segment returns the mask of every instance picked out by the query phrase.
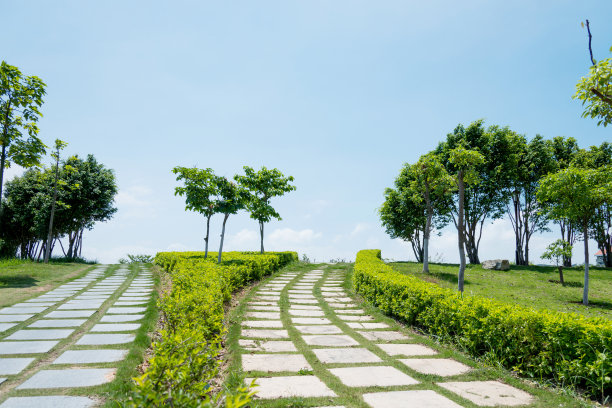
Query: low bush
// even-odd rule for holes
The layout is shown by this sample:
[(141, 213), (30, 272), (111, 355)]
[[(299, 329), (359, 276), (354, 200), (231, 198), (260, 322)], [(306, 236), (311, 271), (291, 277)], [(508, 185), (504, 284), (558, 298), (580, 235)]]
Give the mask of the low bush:
[(587, 318), (578, 314), (538, 311), (481, 297), (466, 296), (460, 297), (457, 292), (397, 272), (380, 260), (380, 250), (363, 250), (358, 252), (355, 263), (353, 279), (355, 290), (367, 300), (386, 313), (439, 338), (443, 341), (456, 344), (472, 355), (484, 357), (495, 361), (523, 376), (541, 380), (548, 380), (560, 385), (570, 385), (585, 391), (589, 396), (604, 401), (612, 395), (612, 321), (596, 318)]
[(163, 323), (159, 339), (153, 343), (153, 355), (149, 360), (146, 372), (135, 380), (134, 391), (128, 405), (154, 407), (213, 407), (222, 403), (227, 407), (241, 407), (248, 403), (250, 395), (245, 388), (234, 393), (213, 395), (211, 381), (216, 376), (222, 337), (226, 330), (223, 326), (224, 312), (223, 304), (230, 299), (233, 292), (248, 283), (273, 272), (297, 258), (297, 253), (290, 252), (258, 254), (234, 252), (223, 253), (224, 262), (217, 264), (215, 257), (204, 258), (204, 252), (165, 252), (156, 254), (155, 262), (169, 273), (172, 281), (172, 290), (161, 297), (158, 304)]

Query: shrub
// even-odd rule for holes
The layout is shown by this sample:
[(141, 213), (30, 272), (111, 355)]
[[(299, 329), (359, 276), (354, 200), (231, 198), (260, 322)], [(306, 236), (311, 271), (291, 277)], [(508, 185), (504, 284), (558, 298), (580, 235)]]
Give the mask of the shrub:
[(474, 356), (482, 356), (494, 359), (507, 368), (515, 371), (524, 376), (541, 380), (550, 380), (557, 384), (574, 386), (585, 390), (591, 396), (604, 401), (612, 394), (612, 323), (606, 319), (588, 318), (577, 314), (538, 311), (475, 296), (459, 297), (456, 292), (395, 271), (380, 259), (380, 250), (363, 250), (357, 253), (353, 278), (355, 288), (363, 297), (386, 313), (441, 339), (441, 341), (457, 344)]
[(237, 391), (235, 395), (211, 396), (211, 380), (217, 373), (219, 352), (223, 335), (224, 304), (235, 290), (248, 283), (273, 272), (297, 258), (297, 253), (291, 252), (258, 254), (234, 252), (224, 253), (224, 260), (220, 265), (210, 258), (204, 259), (204, 252), (165, 252), (156, 254), (155, 262), (169, 273), (172, 281), (172, 290), (161, 297), (158, 303), (163, 324), (159, 340), (153, 343), (153, 356), (145, 373), (135, 380), (134, 391), (128, 405), (135, 406), (160, 407), (170, 406), (183, 407), (216, 407), (221, 397), (227, 407), (241, 407), (248, 403), (250, 394), (246, 388)]

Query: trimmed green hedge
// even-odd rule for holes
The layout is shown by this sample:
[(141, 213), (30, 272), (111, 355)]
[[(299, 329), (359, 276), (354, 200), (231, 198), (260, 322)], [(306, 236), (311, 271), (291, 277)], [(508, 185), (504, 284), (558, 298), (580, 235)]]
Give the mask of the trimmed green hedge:
[[(164, 325), (160, 333), (160, 338), (153, 343), (153, 354), (144, 375), (135, 379), (135, 388), (130, 402), (132, 406), (160, 407), (164, 406), (187, 407), (209, 407), (215, 404), (211, 395), (211, 380), (216, 374), (222, 337), (226, 330), (223, 326), (224, 312), (224, 303), (228, 301), (234, 291), (254, 280), (260, 279), (298, 258), (296, 252), (267, 253), (263, 255), (251, 253), (229, 252), (223, 254), (223, 262), (217, 265), (216, 257), (211, 255), (205, 260), (203, 252), (163, 252), (156, 255), (155, 262), (169, 273), (172, 281), (172, 290), (161, 297), (158, 304)], [(244, 391), (233, 396), (227, 396), (226, 406), (237, 407), (244, 406), (248, 401), (248, 392)]]
[(353, 279), (355, 290), (367, 300), (384, 312), (439, 338), (443, 341), (457, 344), (474, 356), (487, 356), (524, 376), (542, 380), (546, 379), (561, 385), (571, 385), (584, 390), (592, 397), (604, 400), (612, 394), (612, 321), (596, 318), (587, 318), (578, 314), (538, 311), (485, 298), (468, 296), (459, 297), (457, 292), (395, 271), (380, 259), (380, 250), (363, 250), (358, 252), (355, 263)]

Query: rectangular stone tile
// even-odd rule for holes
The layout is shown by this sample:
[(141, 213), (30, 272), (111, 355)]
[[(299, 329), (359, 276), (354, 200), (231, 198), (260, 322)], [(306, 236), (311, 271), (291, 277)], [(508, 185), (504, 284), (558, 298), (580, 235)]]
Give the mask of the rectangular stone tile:
[(338, 334), (342, 333), (341, 329), (336, 326), (330, 325), (309, 325), (307, 326), (294, 326), (297, 330), (304, 334)]
[(87, 397), (75, 396), (32, 396), (30, 397), (9, 397), (4, 403), (0, 404), (0, 408), (55, 408), (59, 407), (64, 408), (92, 408), (99, 404), (94, 400)]
[(260, 341), (244, 339), (239, 339), (239, 345), (243, 348), (250, 351), (280, 352), (288, 352), (297, 351), (295, 345), (290, 341)]
[(22, 371), (30, 364), (36, 359), (32, 358), (0, 358), (0, 375), (14, 375), (19, 373)]
[(331, 324), (331, 321), (329, 319), (320, 317), (292, 317), (291, 319), (293, 324), (303, 324), (307, 325), (320, 324)]
[(356, 346), (360, 344), (354, 339), (347, 335), (304, 335), (302, 337), (306, 343), (306, 344), (314, 346), (337, 347), (343, 347)]
[(398, 360), (410, 368), (422, 374), (442, 376), (451, 376), (464, 374), (472, 369), (470, 367), (452, 359), (436, 358), (415, 358), (411, 359), (402, 359)]
[(0, 355), (19, 354), (31, 354), (46, 353), (59, 343), (59, 341), (2, 341), (0, 344)]
[(22, 302), (24, 303), (19, 303), (12, 306), (13, 307), (43, 307), (47, 308), (57, 303), (55, 302)]
[(344, 385), (351, 387), (389, 386), (398, 386), (418, 384), (418, 381), (400, 371), (394, 367), (386, 366), (368, 366), (366, 367), (356, 367), (336, 368), (328, 370), (334, 375), (337, 376)]
[[(277, 377), (263, 378), (259, 378), (254, 381), (257, 386), (254, 390), (256, 393), (256, 398), (267, 399), (271, 399), (295, 397), (301, 397), (305, 398), (314, 397), (334, 397), (337, 395), (330, 389), (318, 378), (312, 375), (304, 376), (299, 376)], [(248, 385), (252, 382), (253, 378), (246, 378), (244, 382)]]
[(410, 391), (396, 391), (386, 392), (368, 393), (363, 395), (364, 400), (371, 408), (462, 408), (462, 406), (443, 396), (431, 390), (412, 390)]
[(68, 319), (46, 320), (38, 320), (26, 327), (31, 328), (55, 328), (72, 327), (76, 327), (80, 326), (88, 320), (84, 319)]
[(392, 356), (402, 355), (407, 356), (415, 356), (434, 355), (439, 354), (435, 350), (429, 347), (425, 346), (421, 344), (375, 344), (380, 348), (388, 354)]
[(275, 330), (253, 329), (242, 329), (241, 334), (242, 337), (251, 338), (267, 338), (272, 339), (289, 338), (287, 330)]
[(311, 370), (312, 368), (302, 354), (242, 354), (242, 368), (244, 372), (252, 371), (275, 372), (282, 372), (286, 371), (293, 372), (297, 372), (301, 370)]
[(116, 369), (66, 369), (64, 370), (44, 370), (40, 371), (16, 388), (19, 389), (30, 389), (63, 388), (85, 387), (98, 385), (113, 381)]
[(311, 294), (288, 294), (288, 298), (291, 299), (315, 299), (315, 296)]
[(328, 305), (333, 308), (336, 309), (347, 309), (359, 307), (356, 304), (352, 303), (345, 303), (329, 302), (328, 300)]
[(83, 364), (100, 363), (115, 362), (123, 360), (128, 353), (128, 350), (104, 349), (99, 349), (97, 350), (67, 350), (56, 359), (52, 364)]
[(312, 350), (320, 361), (327, 364), (342, 363), (373, 363), (382, 361), (380, 358), (370, 351), (364, 348), (334, 348), (332, 349), (314, 349)]
[(350, 322), (345, 323), (350, 327), (356, 329), (385, 329), (391, 327), (385, 323), (380, 322), (368, 323)]
[(339, 309), (341, 310), (336, 310), (335, 312), (341, 319), (342, 317), (342, 315), (361, 315), (366, 313), (363, 310), (359, 309)]
[(146, 311), (146, 307), (111, 307), (107, 310), (107, 314), (132, 314), (143, 313)]
[(276, 312), (280, 312), (280, 307), (278, 306), (266, 306), (250, 305), (249, 308), (249, 310), (258, 311), (265, 311)]
[(107, 315), (103, 316), (100, 320), (100, 322), (105, 323), (109, 323), (130, 322), (140, 320), (145, 316), (141, 314), (133, 314), (131, 315)]
[(480, 406), (513, 406), (526, 405), (533, 402), (533, 397), (526, 392), (498, 381), (470, 381), (468, 382), (454, 382), (438, 383), (438, 385)]
[(369, 340), (375, 341), (382, 340), (390, 341), (403, 340), (407, 340), (411, 338), (402, 334), (398, 332), (388, 331), (356, 331), (362, 336)]
[(316, 304), (319, 302), (315, 299), (289, 299), (289, 300), (293, 307), (294, 304)]
[(324, 312), (320, 310), (312, 310), (296, 309), (292, 307), (288, 311), (290, 315), (294, 316), (307, 317), (322, 317), (324, 316)]
[(277, 306), (278, 304), (278, 302), (263, 301), (253, 301), (246, 303), (250, 306)]
[(102, 306), (103, 302), (85, 302), (83, 303), (76, 303), (64, 304), (58, 307), (57, 310), (96, 310), (100, 308)]
[(109, 323), (105, 324), (103, 323), (94, 325), (90, 332), (116, 332), (131, 331), (135, 331), (140, 328), (141, 324), (139, 323)]
[(149, 300), (142, 300), (138, 301), (118, 301), (114, 303), (114, 306), (135, 306), (142, 305), (148, 303)]
[(0, 323), (0, 333), (4, 332), (17, 325), (19, 323)]
[(322, 310), (320, 306), (314, 305), (296, 304), (292, 304), (290, 307), (291, 310), (295, 309), (310, 310), (317, 310), (321, 311)]
[(135, 334), (86, 334), (74, 344), (79, 345), (105, 345), (122, 344), (132, 342), (135, 338)]
[(337, 315), (339, 319), (340, 319), (346, 322), (357, 322), (370, 321), (375, 319), (371, 316), (363, 315)]
[(47, 309), (49, 307), (6, 307), (2, 309), (0, 309), (0, 314), (36, 314), (41, 312)]
[(248, 317), (262, 319), (280, 319), (280, 312), (247, 312), (246, 315)]
[(264, 301), (278, 301), (280, 300), (280, 296), (257, 296), (253, 299), (257, 300)]
[(282, 322), (279, 320), (280, 321), (270, 320), (246, 320), (242, 322), (242, 326), (248, 327), (259, 328), (282, 328), (283, 326)]
[(93, 315), (97, 310), (78, 310), (64, 311), (60, 311), (56, 310), (51, 312), (44, 317), (47, 318), (70, 318), (89, 317)]
[(33, 329), (31, 330), (25, 329), (17, 331), (6, 338), (8, 340), (42, 340), (63, 339), (67, 337), (74, 332), (74, 329)]

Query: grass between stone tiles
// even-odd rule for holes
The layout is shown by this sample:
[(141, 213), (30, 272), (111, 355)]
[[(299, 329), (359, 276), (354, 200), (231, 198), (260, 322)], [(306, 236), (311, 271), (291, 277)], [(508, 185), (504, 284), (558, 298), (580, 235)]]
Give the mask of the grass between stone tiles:
[[(363, 393), (402, 390), (431, 389), (466, 407), (476, 407), (476, 405), (437, 385), (437, 382), (460, 380), (500, 380), (532, 394), (536, 400), (529, 407), (572, 407), (589, 405), (570, 396), (544, 389), (533, 387), (515, 378), (509, 373), (494, 367), (487, 367), (459, 352), (440, 345), (432, 339), (420, 335), (400, 324), (364, 302), (353, 293), (351, 282), (352, 268), (350, 264), (331, 265), (306, 265), (294, 266), (284, 271), (302, 272), (281, 290), (279, 305), (281, 312), (281, 320), (298, 352), (303, 355), (312, 368), (310, 372), (302, 372), (297, 374), (314, 374), (336, 393), (339, 397), (307, 398), (287, 398), (272, 400), (255, 400), (252, 407), (307, 407), (337, 405), (343, 405), (347, 407), (367, 407), (362, 397)], [(443, 377), (421, 374), (409, 368), (399, 361), (400, 356), (390, 356), (371, 341), (358, 334), (356, 329), (350, 328), (323, 299), (321, 287), (330, 276), (339, 275), (344, 280), (342, 287), (355, 301), (356, 306), (364, 310), (366, 314), (374, 317), (373, 322), (385, 322), (392, 329), (408, 335), (412, 339), (405, 341), (394, 341), (390, 343), (417, 343), (428, 346), (440, 352), (434, 358), (451, 358), (474, 368), (471, 372), (451, 377)], [(319, 361), (312, 350), (325, 347), (310, 346), (306, 344), (298, 330), (292, 324), (291, 317), (288, 312), (289, 307), (288, 292), (303, 275), (303, 272), (314, 269), (324, 269), (323, 277), (315, 283), (313, 293), (328, 320), (342, 330), (343, 334), (348, 335), (359, 343), (359, 347), (369, 350), (383, 361), (376, 363), (323, 364)], [(419, 381), (417, 385), (388, 387), (348, 387), (328, 371), (332, 367), (391, 366)], [(234, 386), (240, 384), (245, 376), (241, 369), (241, 352), (238, 342), (240, 331), (240, 322), (245, 319), (248, 302), (262, 286), (268, 283), (270, 277), (253, 288), (231, 315), (231, 324), (227, 338), (228, 356), (231, 362), (227, 381), (232, 382)], [(289, 375), (296, 375), (295, 372), (285, 373), (249, 372), (249, 377), (263, 377)], [(249, 316), (247, 320), (259, 320)], [(385, 340), (378, 343), (389, 343)]]

